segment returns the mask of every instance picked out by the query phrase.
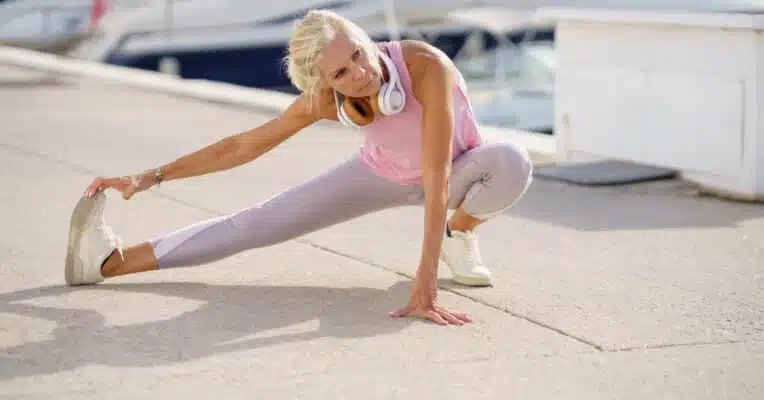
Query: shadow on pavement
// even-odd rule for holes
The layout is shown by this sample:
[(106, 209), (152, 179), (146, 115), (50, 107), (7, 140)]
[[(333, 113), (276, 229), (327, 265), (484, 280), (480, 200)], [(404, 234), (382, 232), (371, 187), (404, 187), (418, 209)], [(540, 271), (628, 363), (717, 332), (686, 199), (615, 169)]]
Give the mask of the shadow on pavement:
[[(225, 353), (236, 352), (299, 341), (308, 341), (328, 337), (361, 338), (397, 332), (406, 327), (413, 319), (393, 319), (387, 314), (404, 305), (409, 296), (410, 282), (401, 281), (384, 290), (368, 288), (343, 288), (300, 286), (262, 286), (218, 285), (186, 282), (168, 283), (102, 284), (87, 288), (43, 287), (0, 295), (0, 313), (8, 313), (53, 321), (58, 324), (51, 334), (52, 339), (5, 348), (0, 351), (0, 379), (55, 373), (94, 364), (129, 367), (147, 367), (178, 363)], [(105, 326), (105, 316), (92, 310), (44, 307), (17, 302), (48, 296), (63, 295), (76, 290), (90, 290), (107, 292), (132, 292), (191, 299), (204, 302), (203, 306), (169, 319), (138, 323), (126, 326)], [(267, 331), (288, 327), (318, 319), (319, 329), (308, 331), (283, 332), (272, 334)], [(146, 311), (162, 306), (154, 301), (147, 305)]]
[(654, 194), (628, 193), (627, 189), (599, 188), (587, 188), (544, 181), (537, 178), (527, 193), (507, 214), (512, 216), (582, 231), (637, 230), (683, 228), (705, 228), (734, 227), (745, 221), (764, 218), (764, 205), (731, 202), (715, 198), (694, 197), (689, 195), (669, 194)]

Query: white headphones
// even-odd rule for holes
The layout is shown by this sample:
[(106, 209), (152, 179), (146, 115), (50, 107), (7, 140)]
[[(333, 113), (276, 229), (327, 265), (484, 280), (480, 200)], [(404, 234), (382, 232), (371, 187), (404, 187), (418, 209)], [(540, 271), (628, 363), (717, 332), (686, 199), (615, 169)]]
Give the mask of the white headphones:
[[(390, 77), (389, 82), (383, 82), (380, 89), (377, 100), (379, 106), (379, 110), (385, 115), (393, 115), (399, 113), (405, 108), (406, 102), (405, 92), (402, 85), (396, 68), (392, 60), (382, 51), (378, 53), (386, 66)], [(374, 117), (372, 107), (367, 104), (363, 104), (357, 99), (345, 99), (340, 102), (340, 96), (336, 91), (334, 92), (338, 118), (344, 125), (355, 128), (359, 128), (373, 121)]]

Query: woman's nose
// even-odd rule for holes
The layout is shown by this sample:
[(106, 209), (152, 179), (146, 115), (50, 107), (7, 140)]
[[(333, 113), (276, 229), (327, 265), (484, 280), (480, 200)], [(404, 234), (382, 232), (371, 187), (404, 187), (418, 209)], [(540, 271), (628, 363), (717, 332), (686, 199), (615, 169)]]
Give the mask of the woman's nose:
[(366, 73), (366, 68), (360, 65), (358, 65), (356, 69), (355, 67), (355, 72), (354, 79), (357, 80), (362, 80)]

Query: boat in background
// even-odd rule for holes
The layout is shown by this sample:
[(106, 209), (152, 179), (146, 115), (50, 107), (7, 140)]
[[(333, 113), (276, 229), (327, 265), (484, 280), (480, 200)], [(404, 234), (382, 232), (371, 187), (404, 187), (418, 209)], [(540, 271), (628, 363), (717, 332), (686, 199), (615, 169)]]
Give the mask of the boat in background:
[[(330, 9), (360, 25), (376, 41), (413, 38), (425, 40), (440, 49), (451, 58), (456, 58), (470, 37), (481, 36), (485, 47), (496, 47), (500, 41), (490, 32), (476, 32), (474, 24), (466, 24), (451, 18), (450, 10), (471, 7), (485, 2), (465, 0), (409, 0), (396, 2), (368, 0), (302, 0), (283, 2), (253, 2), (249, 0), (186, 0), (126, 13), (113, 13), (102, 20), (92, 38), (81, 45), (73, 54), (77, 57), (140, 69), (165, 71), (187, 79), (203, 79), (294, 93), (296, 89), (289, 82), (283, 63), (286, 47), (295, 21), (312, 8)], [(523, 39), (523, 33), (513, 33), (503, 39), (514, 43)], [(552, 29), (538, 34), (537, 39), (553, 38)]]
[(0, 2), (0, 45), (17, 47), (58, 54), (67, 54), (88, 38), (102, 18), (112, 10), (120, 11), (144, 7), (150, 5), (153, 0), (9, 0)]

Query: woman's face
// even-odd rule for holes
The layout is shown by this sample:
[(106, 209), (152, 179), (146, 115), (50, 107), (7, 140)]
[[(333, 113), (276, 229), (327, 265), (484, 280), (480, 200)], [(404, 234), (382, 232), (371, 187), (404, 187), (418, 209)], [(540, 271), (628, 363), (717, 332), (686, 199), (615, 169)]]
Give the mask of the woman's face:
[(327, 85), (346, 96), (359, 98), (375, 96), (380, 91), (382, 72), (377, 58), (370, 59), (359, 42), (353, 40), (342, 34), (338, 34), (325, 50), (319, 62), (319, 68), (321, 72), (322, 78)]

